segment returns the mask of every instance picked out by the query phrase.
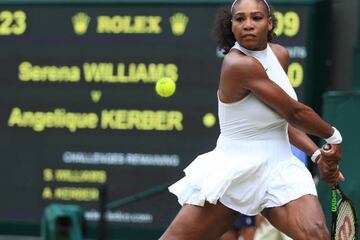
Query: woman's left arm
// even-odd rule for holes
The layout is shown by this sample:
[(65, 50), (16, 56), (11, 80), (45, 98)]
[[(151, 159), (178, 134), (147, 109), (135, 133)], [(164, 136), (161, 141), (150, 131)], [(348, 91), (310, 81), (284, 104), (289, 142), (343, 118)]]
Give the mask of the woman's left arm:
[[(291, 144), (292, 144), (301, 150), (309, 156), (312, 160), (318, 164), (321, 178), (328, 182), (334, 172), (334, 162), (336, 167), (340, 159), (341, 153), (336, 151), (327, 153), (321, 152), (321, 155), (317, 154), (319, 148), (309, 136), (305, 133), (289, 124), (288, 129), (289, 140)], [(289, 54), (286, 48), (280, 45), (275, 44), (271, 44), (272, 49), (286, 73), (289, 63)], [(339, 180), (345, 180), (342, 174), (340, 171)]]
[(290, 143), (295, 146), (299, 149), (306, 153), (310, 158), (314, 152), (319, 148), (309, 136), (300, 130), (294, 127), (289, 124), (288, 128), (288, 132)]
[[(294, 127), (289, 124), (288, 131), (289, 139), (291, 144), (295, 146), (299, 149), (306, 153), (310, 158), (314, 152), (318, 149), (318, 147), (309, 136), (300, 130)], [(289, 63), (289, 54), (286, 48), (280, 45), (275, 44), (271, 44), (273, 51), (278, 59), (284, 70), (286, 73)]]

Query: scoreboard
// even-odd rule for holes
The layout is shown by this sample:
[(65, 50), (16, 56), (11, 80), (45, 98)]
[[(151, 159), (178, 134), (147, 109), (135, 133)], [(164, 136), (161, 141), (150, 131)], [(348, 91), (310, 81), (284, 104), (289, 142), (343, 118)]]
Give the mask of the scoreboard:
[[(182, 170), (198, 155), (214, 149), (219, 130), (217, 115), (217, 98), (216, 94), (222, 59), (211, 36), (214, 18), (217, 8), (232, 2), (198, 1), (177, 1), (169, 3), (159, 1), (144, 1), (60, 2), (50, 3), (42, 1), (26, 2), (0, 2), (0, 140), (1, 164), (0, 185), (1, 189), (0, 222), (39, 222), (45, 207), (51, 203), (78, 204), (85, 209), (85, 218), (90, 222), (99, 220), (99, 185), (106, 185), (108, 189), (108, 201), (114, 201), (168, 182), (173, 182), (183, 176)], [(327, 28), (321, 17), (327, 6), (326, 1), (289, 1), (272, 1), (278, 23), (275, 31), (278, 36), (275, 40), (288, 48), (291, 59), (288, 71), (289, 78), (300, 100), (317, 108), (325, 84), (328, 66), (327, 41), (321, 41), (328, 36)], [(155, 228), (167, 226), (179, 208), (176, 198), (165, 192), (156, 196), (107, 212), (106, 219), (113, 224)], [(176, 82), (177, 88), (173, 96), (166, 98), (159, 97), (155, 91), (155, 82), (163, 77), (170, 77)]]

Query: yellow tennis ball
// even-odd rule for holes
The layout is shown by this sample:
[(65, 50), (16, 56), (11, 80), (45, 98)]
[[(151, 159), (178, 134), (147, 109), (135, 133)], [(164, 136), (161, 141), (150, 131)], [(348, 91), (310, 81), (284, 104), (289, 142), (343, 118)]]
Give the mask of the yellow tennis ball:
[(159, 79), (156, 83), (155, 89), (157, 94), (162, 97), (169, 97), (173, 95), (175, 93), (176, 89), (176, 85), (174, 81), (170, 78), (166, 77), (162, 77), (164, 78)]

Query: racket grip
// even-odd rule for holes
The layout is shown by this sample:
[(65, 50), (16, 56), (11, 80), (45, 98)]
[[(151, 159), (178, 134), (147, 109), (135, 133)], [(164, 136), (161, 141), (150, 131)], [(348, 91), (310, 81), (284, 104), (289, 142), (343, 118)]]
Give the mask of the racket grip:
[(331, 211), (332, 213), (336, 213), (337, 211), (337, 195), (336, 186), (333, 186), (331, 189)]
[[(325, 144), (322, 146), (322, 150), (325, 152), (330, 152), (332, 147), (331, 146), (330, 144)], [(345, 179), (341, 172), (340, 171), (340, 175), (338, 180), (344, 181)], [(339, 187), (337, 181), (335, 186), (333, 186), (333, 190), (337, 190), (338, 188)], [(339, 166), (338, 164), (338, 168), (339, 170)]]

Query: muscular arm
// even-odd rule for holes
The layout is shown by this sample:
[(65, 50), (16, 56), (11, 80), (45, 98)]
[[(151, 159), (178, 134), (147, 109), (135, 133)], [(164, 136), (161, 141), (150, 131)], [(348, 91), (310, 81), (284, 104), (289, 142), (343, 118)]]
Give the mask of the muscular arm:
[(266, 104), (289, 122), (293, 126), (298, 129), (307, 133), (323, 138), (328, 138), (333, 134), (333, 130), (330, 124), (321, 119), (311, 108), (293, 99), (275, 83), (270, 80), (262, 66), (256, 59), (249, 57), (241, 57), (241, 59), (235, 55), (231, 57), (225, 58), (222, 71), (221, 77), (223, 81), (230, 81), (237, 84), (236, 89), (246, 89), (250, 91), (259, 99)]
[[(288, 131), (289, 139), (291, 144), (295, 146), (304, 152), (309, 156), (313, 156), (312, 155), (318, 148), (314, 141), (303, 132), (289, 124)], [(288, 66), (290, 61), (288, 52), (286, 48), (282, 46), (275, 44), (271, 44), (272, 49), (274, 53), (278, 59), (283, 68), (285, 72), (287, 72)]]
[(288, 131), (289, 139), (291, 144), (292, 144), (304, 152), (309, 156), (313, 156), (312, 155), (318, 148), (318, 146), (313, 142), (311, 138), (310, 138), (303, 132), (295, 128), (289, 124)]

